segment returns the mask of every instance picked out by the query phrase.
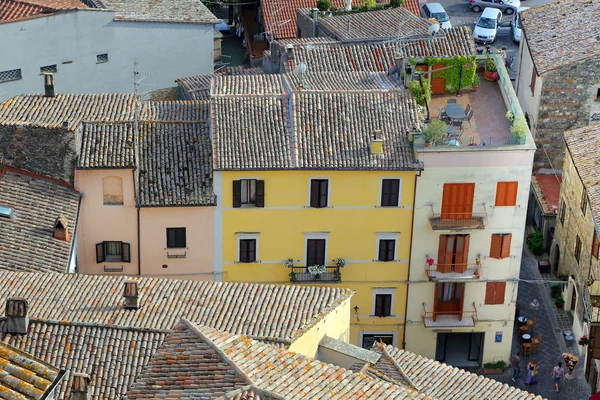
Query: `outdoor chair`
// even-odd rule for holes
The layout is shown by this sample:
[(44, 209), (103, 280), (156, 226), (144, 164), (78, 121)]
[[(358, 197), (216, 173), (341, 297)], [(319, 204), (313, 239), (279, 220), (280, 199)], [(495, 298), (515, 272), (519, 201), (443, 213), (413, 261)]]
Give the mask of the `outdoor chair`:
[(452, 126), (454, 126), (454, 127), (462, 129), (463, 125), (463, 122), (460, 120), (453, 120), (452, 122)]
[(469, 114), (467, 115), (465, 119), (469, 124), (471, 126), (472, 126), (471, 124), (471, 120), (473, 116), (473, 110), (470, 110)]
[(447, 103), (457, 103), (457, 100), (455, 99), (449, 99), (448, 98)]
[(530, 319), (531, 320), (528, 320), (526, 324), (529, 329), (529, 333), (532, 334), (533, 334), (534, 326), (535, 326), (534, 321)]
[(522, 346), (522, 350), (523, 356), (527, 356), (532, 354), (532, 344), (530, 343), (523, 343)]
[(468, 115), (471, 109), (470, 103), (469, 105), (468, 103), (465, 109), (465, 115)]
[(537, 348), (537, 351), (540, 351), (540, 344), (542, 340), (542, 334), (540, 333), (538, 333), (537, 338), (533, 338), (531, 343), (532, 345), (532, 347)]
[(518, 328), (519, 333), (520, 337), (521, 335), (529, 333), (529, 330), (528, 326), (525, 325)]

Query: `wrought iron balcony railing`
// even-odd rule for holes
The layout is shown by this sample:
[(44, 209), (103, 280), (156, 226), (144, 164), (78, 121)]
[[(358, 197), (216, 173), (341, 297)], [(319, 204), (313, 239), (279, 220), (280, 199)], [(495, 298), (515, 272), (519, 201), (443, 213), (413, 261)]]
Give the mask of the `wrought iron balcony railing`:
[(318, 274), (314, 274), (309, 271), (308, 267), (302, 266), (293, 266), (289, 275), (291, 283), (336, 283), (341, 282), (341, 277), (340, 268), (336, 266), (326, 266), (326, 272)]
[(480, 263), (476, 263), (472, 264), (435, 264), (431, 265), (425, 264), (425, 270), (429, 280), (434, 280), (438, 281), (447, 280), (471, 280), (480, 279), (482, 274), (482, 268)]

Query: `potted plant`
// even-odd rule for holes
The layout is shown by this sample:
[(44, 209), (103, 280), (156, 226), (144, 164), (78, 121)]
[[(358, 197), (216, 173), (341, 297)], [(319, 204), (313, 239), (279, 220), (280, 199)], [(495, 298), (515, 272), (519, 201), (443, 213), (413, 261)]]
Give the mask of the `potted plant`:
[(564, 306), (565, 301), (563, 297), (561, 296), (555, 300), (555, 304), (558, 309), (562, 309)]
[(426, 262), (429, 267), (433, 266), (435, 262), (436, 261), (432, 258), (428, 256), (426, 256)]
[(288, 275), (291, 282), (295, 281), (296, 277), (295, 271), (294, 273), (293, 271), (288, 274)]
[(525, 119), (521, 114), (515, 118), (511, 127), (510, 128), (510, 132), (513, 137), (520, 143), (518, 144), (524, 144), (526, 136), (529, 128)]
[(512, 122), (514, 121), (515, 117), (514, 113), (513, 112), (509, 110), (505, 115), (508, 120)]
[(478, 255), (475, 259), (475, 262), (477, 265), (481, 265), (481, 259)]
[(313, 275), (314, 280), (320, 280), (320, 274), (322, 274), (326, 273), (326, 266), (324, 265), (313, 265), (308, 267), (308, 272), (312, 275)]
[(497, 361), (489, 363), (484, 363), (483, 368), (484, 366), (484, 374), (494, 374), (498, 375), (503, 373), (503, 372), (506, 367), (506, 362), (502, 360)]
[(318, 0), (316, 4), (317, 8), (322, 12), (328, 11), (331, 7), (331, 4), (329, 0)]
[(538, 256), (542, 255), (544, 251), (543, 234), (542, 232), (534, 232), (527, 235), (526, 242), (529, 249), (534, 255)]
[(594, 281), (593, 279), (589, 279), (587, 280), (586, 281), (586, 285), (589, 287), (593, 285)]
[(443, 143), (446, 139), (447, 136), (446, 131), (446, 124), (442, 120), (438, 119), (432, 119), (429, 123), (425, 129), (424, 134), (425, 143), (427, 147)]
[(583, 336), (579, 338), (578, 343), (581, 346), (585, 346), (589, 344), (589, 338), (585, 335), (583, 335)]
[(480, 78), (478, 74), (476, 73), (475, 72), (474, 77), (471, 85), (472, 87), (472, 91), (477, 91), (478, 87), (480, 83)]
[[(486, 62), (484, 73), (484, 79), (485, 79), (492, 82), (496, 80), (498, 75), (497, 72), (497, 68), (496, 64), (494, 60), (490, 58), (488, 58)], [(496, 73), (496, 78), (494, 78), (494, 73)]]
[(333, 260), (336, 265), (336, 267), (341, 268), (345, 268), (346, 264), (347, 264), (347, 260), (341, 257), (340, 257)]

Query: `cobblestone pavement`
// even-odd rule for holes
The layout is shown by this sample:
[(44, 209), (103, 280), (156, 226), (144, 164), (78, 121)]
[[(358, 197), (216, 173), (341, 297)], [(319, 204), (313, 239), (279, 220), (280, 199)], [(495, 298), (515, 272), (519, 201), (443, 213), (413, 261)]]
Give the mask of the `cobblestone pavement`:
[[(583, 371), (582, 359), (576, 367), (574, 372), (575, 380), (561, 380), (559, 386), (561, 392), (555, 393), (552, 377), (550, 376), (553, 366), (562, 359), (561, 354), (565, 352), (573, 352), (578, 356), (578, 348), (575, 342), (567, 344), (562, 334), (563, 330), (571, 328), (570, 313), (564, 310), (557, 310), (550, 296), (550, 291), (547, 281), (542, 278), (537, 267), (537, 262), (533, 255), (525, 248), (523, 253), (517, 302), (521, 305), (521, 314), (530, 318), (533, 312), (528, 308), (534, 298), (541, 304), (535, 313), (536, 323), (533, 337), (542, 334), (541, 350), (534, 352), (532, 356), (522, 357), (522, 364), (524, 373), (527, 363), (535, 357), (539, 367), (538, 383), (527, 387), (524, 383), (525, 375), (521, 375), (514, 384), (511, 379), (512, 371), (509, 367), (502, 375), (489, 376), (500, 381), (541, 396), (550, 400), (574, 400), (585, 399), (589, 397), (590, 389), (585, 379)], [(515, 323), (515, 333), (513, 337), (513, 354), (521, 350), (521, 340), (516, 331), (517, 327)]]

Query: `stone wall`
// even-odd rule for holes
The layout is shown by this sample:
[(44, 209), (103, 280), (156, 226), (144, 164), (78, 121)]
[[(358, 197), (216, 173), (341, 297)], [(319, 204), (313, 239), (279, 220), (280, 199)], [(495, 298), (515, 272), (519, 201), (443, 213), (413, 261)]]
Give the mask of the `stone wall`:
[(74, 163), (76, 159), (76, 134), (70, 131), (32, 127), (0, 126), (0, 156), (6, 164), (40, 174), (46, 175), (72, 183), (74, 175)]
[(559, 68), (542, 75), (542, 91), (538, 110), (537, 125), (535, 129), (535, 136), (538, 147), (533, 168), (552, 167), (559, 169), (562, 165), (565, 149), (563, 137), (563, 132), (569, 130), (600, 122), (600, 103), (597, 99), (597, 92), (600, 85), (600, 58), (591, 58), (580, 62)]

